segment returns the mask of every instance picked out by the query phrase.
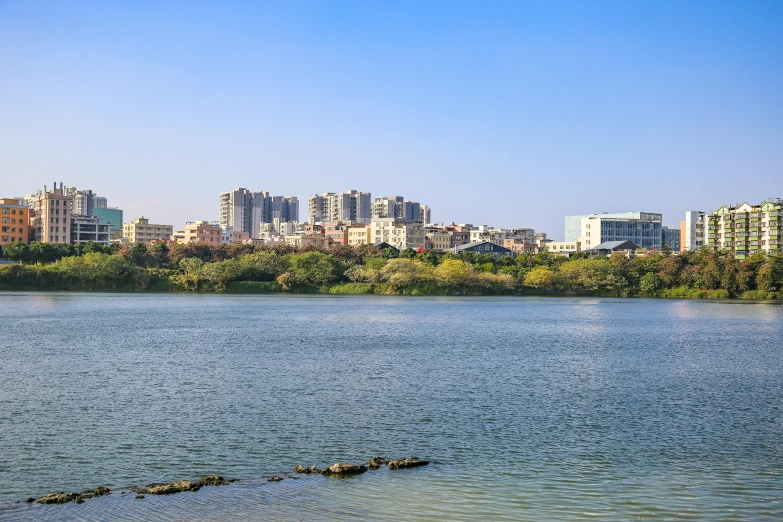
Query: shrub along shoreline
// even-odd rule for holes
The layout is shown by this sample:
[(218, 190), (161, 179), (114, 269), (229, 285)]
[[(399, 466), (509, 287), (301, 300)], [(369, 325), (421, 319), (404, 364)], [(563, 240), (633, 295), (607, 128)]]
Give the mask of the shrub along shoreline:
[(546, 253), (495, 258), (488, 255), (382, 250), (373, 245), (339, 246), (327, 250), (309, 249), (298, 250), (289, 245), (261, 246), (246, 245), (164, 244), (125, 246), (30, 244), (16, 243), (5, 247), (4, 256), (22, 263), (0, 266), (0, 290), (49, 290), (139, 292), (254, 293), (300, 293), (357, 295), (558, 295), (624, 297), (783, 299), (783, 256), (758, 254), (739, 261), (729, 254), (704, 250), (676, 255), (665, 251), (627, 260), (622, 254), (590, 259), (581, 254), (566, 258)]

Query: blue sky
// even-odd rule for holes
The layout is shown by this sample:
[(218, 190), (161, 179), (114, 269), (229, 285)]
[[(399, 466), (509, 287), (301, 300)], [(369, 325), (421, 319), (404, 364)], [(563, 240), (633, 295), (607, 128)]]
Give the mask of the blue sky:
[(783, 196), (783, 1), (738, 1), (425, 1), (147, 2), (0, 1), (0, 197), (22, 195), (54, 181), (92, 189), (126, 211), (126, 220), (142, 215), (180, 228), (186, 220), (217, 219), (218, 193), (238, 186), (306, 199), (308, 194), (356, 189), (383, 195), (399, 195), (431, 205), (435, 221), (533, 227), (561, 240), (564, 214), (634, 211), (663, 212), (665, 224), (677, 227), (686, 209), (713, 210), (723, 204)]

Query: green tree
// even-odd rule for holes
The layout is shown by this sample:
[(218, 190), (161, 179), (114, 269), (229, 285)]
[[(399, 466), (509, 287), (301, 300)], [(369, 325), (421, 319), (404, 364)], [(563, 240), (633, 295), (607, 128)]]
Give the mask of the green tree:
[(296, 284), (319, 285), (333, 281), (338, 278), (336, 271), (337, 264), (334, 257), (322, 252), (315, 251), (296, 254), (289, 255), (289, 267), (288, 271), (291, 275), (291, 283)]
[(593, 290), (606, 287), (611, 286), (612, 282), (611, 276), (613, 275), (615, 270), (611, 263), (605, 258), (570, 261), (559, 267), (559, 277), (567, 286), (572, 288)]
[(766, 292), (772, 292), (776, 290), (775, 279), (775, 264), (773, 260), (768, 259), (759, 266), (757, 270), (755, 279), (756, 281), (756, 287), (759, 291)]
[(7, 258), (15, 261), (28, 262), (30, 261), (29, 248), (27, 244), (18, 241), (10, 243), (5, 247), (4, 252), (4, 256)]
[(649, 272), (640, 278), (640, 289), (644, 295), (654, 295), (656, 291), (660, 289), (662, 285), (662, 282), (658, 275), (654, 272)]

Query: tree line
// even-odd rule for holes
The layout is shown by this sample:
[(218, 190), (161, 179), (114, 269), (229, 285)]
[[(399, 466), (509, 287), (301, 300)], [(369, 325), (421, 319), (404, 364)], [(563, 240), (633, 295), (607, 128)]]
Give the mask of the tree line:
[(22, 264), (0, 266), (0, 285), (10, 288), (188, 291), (319, 291), (355, 293), (488, 294), (579, 294), (624, 296), (743, 297), (778, 298), (783, 296), (783, 256), (758, 254), (739, 261), (731, 253), (703, 250), (675, 255), (670, 252), (655, 252), (629, 259), (619, 252), (608, 257), (588, 258), (580, 252), (569, 258), (546, 253), (496, 257), (471, 253), (456, 254), (427, 251), (381, 249), (374, 245), (336, 246), (327, 250), (310, 247), (299, 249), (287, 244), (269, 245), (234, 244), (213, 246), (206, 244), (171, 244), (101, 245), (90, 243), (76, 245), (12, 243), (4, 249), (3, 256)]

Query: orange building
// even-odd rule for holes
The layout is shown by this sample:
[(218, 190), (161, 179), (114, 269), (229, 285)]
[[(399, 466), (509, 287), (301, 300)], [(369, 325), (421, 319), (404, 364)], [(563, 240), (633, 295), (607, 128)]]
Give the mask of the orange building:
[(221, 226), (217, 223), (204, 221), (191, 222), (186, 224), (183, 238), (176, 240), (180, 243), (186, 244), (191, 243), (205, 243), (213, 245), (218, 245), (222, 243), (223, 239), (223, 231)]
[(687, 244), (686, 239), (686, 221), (680, 221), (680, 252), (685, 252)]
[(18, 199), (2, 198), (0, 202), (0, 246), (15, 242), (29, 243), (30, 209), (20, 203), (22, 202)]

